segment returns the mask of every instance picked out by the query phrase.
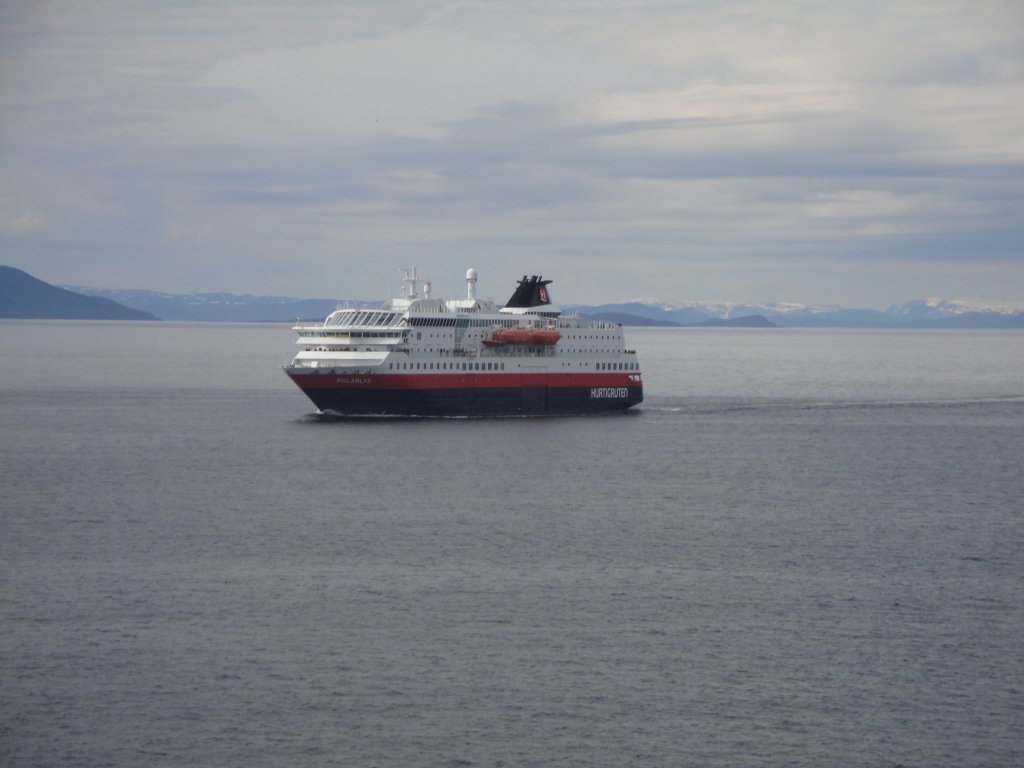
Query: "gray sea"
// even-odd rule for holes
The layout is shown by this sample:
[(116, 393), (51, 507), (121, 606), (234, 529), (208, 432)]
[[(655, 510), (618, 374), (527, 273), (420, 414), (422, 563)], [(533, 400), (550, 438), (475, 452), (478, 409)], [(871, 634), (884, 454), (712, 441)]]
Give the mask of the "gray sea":
[(647, 402), (626, 415), (561, 418), (321, 420), (280, 370), (294, 344), (287, 325), (0, 322), (0, 766), (27, 766), (1021, 766), (1024, 756), (1024, 340), (1023, 332), (626, 329), (644, 367)]

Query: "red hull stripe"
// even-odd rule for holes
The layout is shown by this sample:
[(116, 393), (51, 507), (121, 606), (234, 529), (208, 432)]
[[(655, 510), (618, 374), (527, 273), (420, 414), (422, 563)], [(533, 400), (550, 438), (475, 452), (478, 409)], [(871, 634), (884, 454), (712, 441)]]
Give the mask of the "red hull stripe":
[(397, 390), (540, 387), (636, 387), (641, 381), (630, 378), (639, 374), (618, 373), (584, 373), (574, 374), (552, 373), (446, 373), (424, 374), (322, 374), (288, 374), (301, 389), (364, 389)]

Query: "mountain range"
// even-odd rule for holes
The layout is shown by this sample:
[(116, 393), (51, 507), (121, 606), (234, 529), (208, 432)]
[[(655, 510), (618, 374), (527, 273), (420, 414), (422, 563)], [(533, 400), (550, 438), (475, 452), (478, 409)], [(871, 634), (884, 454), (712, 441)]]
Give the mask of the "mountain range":
[[(380, 301), (303, 298), (222, 293), (179, 294), (153, 291), (50, 285), (18, 269), (0, 266), (0, 318), (158, 319), (183, 321), (258, 322), (288, 322), (297, 319), (321, 319), (339, 306), (380, 306)], [(594, 319), (603, 319), (629, 326), (774, 327), (923, 328), (999, 329), (1024, 328), (1024, 310), (1019, 308), (984, 307), (957, 300), (931, 299), (907, 301), (882, 310), (782, 303), (753, 304), (698, 302), (670, 304), (653, 300), (640, 300), (598, 305), (563, 305), (563, 309)]]
[[(745, 304), (741, 303), (703, 303), (669, 304), (651, 301), (637, 301), (596, 306), (576, 306), (568, 309), (600, 318), (604, 317), (624, 324), (671, 325), (681, 326), (714, 325), (763, 318), (769, 325), (783, 327), (912, 328), (940, 328), (991, 329), (1024, 328), (1024, 309), (1002, 307), (980, 307), (963, 301), (939, 299), (924, 299), (904, 302), (883, 310), (806, 305), (790, 303)], [(624, 320), (631, 317), (639, 318), (640, 323), (631, 323)]]
[[(595, 319), (603, 319), (629, 326), (838, 327), (861, 328), (1024, 328), (1024, 310), (999, 307), (981, 307), (954, 300), (929, 299), (909, 301), (882, 310), (782, 303), (755, 304), (698, 302), (675, 304), (646, 300), (597, 305), (563, 305), (563, 309)], [(223, 293), (174, 294), (140, 290), (119, 290), (73, 287), (74, 291), (111, 299), (127, 306), (145, 310), (166, 320), (233, 321), (286, 321), (323, 318), (341, 304), (356, 307), (380, 305), (381, 301), (343, 300), (330, 298), (306, 299), (287, 297), (242, 295)]]

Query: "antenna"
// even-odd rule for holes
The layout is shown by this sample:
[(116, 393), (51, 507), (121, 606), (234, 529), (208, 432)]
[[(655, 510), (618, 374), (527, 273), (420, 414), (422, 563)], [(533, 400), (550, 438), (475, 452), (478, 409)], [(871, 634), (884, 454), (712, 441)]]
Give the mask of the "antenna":
[(417, 281), (416, 268), (415, 266), (410, 269), (403, 270), (403, 277), (402, 298), (413, 300), (417, 297)]

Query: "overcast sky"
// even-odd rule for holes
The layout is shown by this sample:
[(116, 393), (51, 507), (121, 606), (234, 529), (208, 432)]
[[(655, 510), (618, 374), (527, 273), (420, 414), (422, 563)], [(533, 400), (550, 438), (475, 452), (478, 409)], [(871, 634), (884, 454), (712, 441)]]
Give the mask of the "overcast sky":
[(24, 2), (0, 3), (0, 260), (53, 283), (174, 291), (223, 291), (308, 297), (381, 298), (397, 293), (400, 268), (416, 264), (440, 295), (462, 294), (466, 267), (478, 268), (481, 293), (504, 301), (523, 272), (554, 278), (553, 296), (565, 304), (629, 299), (783, 301), (881, 307), (910, 298), (945, 297), (1024, 305), (1024, 2), (977, 0), (543, 1), (407, 2)]

